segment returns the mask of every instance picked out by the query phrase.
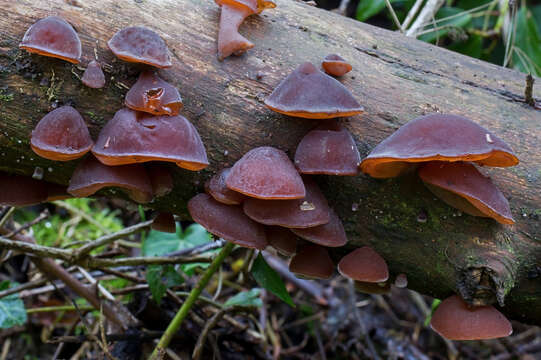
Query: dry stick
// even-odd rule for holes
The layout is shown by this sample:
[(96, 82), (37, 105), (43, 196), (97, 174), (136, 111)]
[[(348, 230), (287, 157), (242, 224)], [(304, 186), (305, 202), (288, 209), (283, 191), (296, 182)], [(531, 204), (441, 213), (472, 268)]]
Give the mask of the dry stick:
[(402, 26), (393, 8), (391, 2), (390, 4), (390, 0), (385, 0), (386, 5), (388, 9), (395, 24), (400, 32), (403, 32)]
[(534, 81), (535, 81), (531, 73), (526, 76), (525, 98), (525, 102), (532, 107), (535, 106), (535, 101), (533, 97), (533, 89)]
[(416, 37), (419, 29), (423, 26), (425, 22), (432, 18), (439, 8), (444, 4), (445, 0), (428, 0), (418, 16), (411, 26), (404, 35), (412, 37)]
[(7, 211), (5, 212), (0, 220), (0, 228), (3, 228), (5, 224), (9, 219), (12, 214), (15, 210), (15, 207), (9, 207)]
[(407, 29), (413, 19), (418, 12), (420, 8), (424, 1), (425, 0), (416, 0), (416, 1), (412, 7), (409, 11), (403, 23), (402, 24), (402, 29), (403, 31)]
[(47, 209), (42, 212), (33, 220), (25, 224), (5, 235), (6, 238), (10, 238), (19, 233), (44, 220), (50, 216), (50, 214), (48, 210)]
[(159, 359), (159, 356), (164, 353), (171, 340), (179, 329), (185, 317), (187, 316), (189, 311), (201, 293), (208, 283), (213, 274), (217, 271), (223, 261), (234, 248), (234, 244), (228, 242), (212, 262), (203, 275), (197, 284), (192, 290), (190, 294), (169, 325), (150, 357), (150, 359)]
[(64, 201), (55, 201), (52, 203), (67, 210), (70, 212), (80, 216), (85, 220), (90, 223), (97, 227), (101, 231), (107, 234), (111, 233), (111, 231), (102, 225), (91, 216), (76, 207), (71, 205)]

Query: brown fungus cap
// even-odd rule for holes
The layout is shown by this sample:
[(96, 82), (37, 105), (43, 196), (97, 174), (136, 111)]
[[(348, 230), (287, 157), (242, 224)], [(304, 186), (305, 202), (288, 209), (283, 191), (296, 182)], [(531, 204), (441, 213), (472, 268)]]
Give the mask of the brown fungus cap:
[(338, 265), (338, 270), (342, 276), (358, 281), (363, 282), (377, 283), (387, 281), (389, 277), (388, 267), (385, 261), (378, 253), (368, 246), (364, 246), (353, 251), (348, 254), (341, 259)]
[(421, 167), (418, 172), (419, 176), (433, 193), (448, 204), (470, 215), (477, 216), (490, 217), (503, 224), (514, 224), (511, 211), (507, 200), (501, 192), (493, 183), (490, 178), (481, 174), (473, 164), (461, 162), (450, 163), (444, 162), (429, 162)]
[(444, 300), (443, 300), (434, 313), (431, 320), (431, 325), (432, 329), (445, 338), (452, 340), (474, 340), (491, 339), (505, 337), (511, 335), (512, 331), (511, 323), (507, 320), (505, 316), (492, 306), (469, 307), (459, 296), (454, 295)]
[(303, 137), (296, 150), (294, 162), (300, 173), (309, 174), (318, 174), (337, 175), (341, 176), (348, 175), (357, 175), (359, 171), (360, 157), (357, 147), (350, 133), (345, 128), (338, 131), (322, 129), (319, 128), (311, 131)]
[(183, 105), (181, 96), (176, 88), (162, 79), (153, 71), (143, 71), (140, 75), (136, 83), (131, 88), (126, 95), (125, 102), (126, 106), (134, 110), (146, 112), (155, 115), (178, 115)]
[(258, 222), (267, 225), (276, 225), (289, 228), (308, 228), (328, 223), (330, 219), (330, 209), (324, 195), (314, 181), (304, 177), (304, 183), (306, 191), (306, 195), (303, 199), (283, 200), (265, 200), (253, 198), (248, 198), (244, 201), (243, 210), (249, 217)]
[(243, 8), (250, 11), (255, 14), (260, 14), (263, 10), (276, 7), (275, 3), (271, 1), (261, 0), (215, 0), (215, 3), (220, 6), (227, 5), (237, 8)]
[(298, 117), (314, 119), (324, 119), (350, 116), (362, 113), (364, 109), (355, 99), (347, 88), (335, 79), (318, 70), (313, 64), (307, 62), (302, 64), (298, 67), (277, 86), (271, 94), (265, 101), (265, 105), (274, 111), (287, 115)]
[(190, 170), (197, 171), (208, 166), (206, 151), (198, 133), (194, 126), (185, 118), (179, 115), (175, 116), (155, 116), (125, 108), (118, 111), (113, 118), (104, 127), (101, 131), (95, 145), (92, 149), (93, 154), (103, 163), (107, 165), (121, 165), (141, 162), (156, 161), (174, 162), (180, 167)]
[(154, 196), (159, 197), (165, 196), (171, 192), (174, 186), (173, 179), (171, 173), (167, 167), (163, 165), (159, 164), (147, 164), (147, 171), (149, 175), (152, 186)]
[(82, 52), (81, 42), (78, 35), (70, 24), (60, 17), (54, 16), (49, 16), (38, 21), (28, 28), (19, 46), (29, 52), (51, 57), (59, 58), (75, 64), (79, 63)]
[(88, 65), (81, 79), (82, 83), (88, 87), (93, 88), (103, 88), (105, 84), (105, 76), (102, 70), (99, 62), (92, 60)]
[(251, 150), (235, 163), (226, 179), (226, 183), (227, 187), (233, 190), (244, 194), (248, 196), (263, 199), (293, 199), (304, 198), (306, 194), (303, 180), (285, 153), (278, 149), (271, 147), (259, 147)]
[(86, 124), (77, 110), (70, 106), (62, 106), (50, 112), (41, 119), (32, 132), (31, 139), (31, 147), (34, 152), (40, 156), (51, 160), (62, 161), (68, 161), (81, 157), (91, 149), (93, 142), (91, 138)]
[(151, 228), (158, 231), (171, 233), (175, 233), (176, 231), (176, 225), (175, 221), (174, 216), (173, 214), (164, 212), (160, 212), (154, 219), (152, 225), (151, 223)]
[(267, 241), (263, 225), (256, 223), (245, 215), (240, 206), (226, 205), (216, 201), (209, 194), (198, 194), (188, 202), (188, 210), (194, 221), (200, 224), (211, 233), (224, 239), (240, 246), (263, 250), (267, 245)]
[(298, 228), (291, 229), (291, 231), (300, 237), (313, 243), (328, 247), (339, 247), (345, 245), (348, 240), (341, 221), (337, 214), (331, 209), (329, 209), (330, 220), (328, 223), (314, 227), (300, 229)]
[(34, 178), (18, 175), (8, 174), (0, 171), (0, 205), (11, 206), (26, 206), (38, 204), (47, 200), (48, 192), (47, 183), (43, 181), (32, 179)]
[(108, 187), (118, 187), (126, 190), (130, 198), (135, 201), (141, 203), (145, 203), (152, 200), (152, 187), (146, 171), (143, 166), (138, 164), (118, 166), (108, 166), (104, 165), (93, 157), (89, 156), (78, 165), (75, 170), (70, 181), (67, 191), (74, 196), (79, 197), (87, 197), (92, 195), (100, 189)]
[(205, 183), (205, 191), (210, 195), (217, 201), (229, 205), (238, 205), (242, 203), (246, 198), (246, 196), (238, 192), (232, 190), (227, 187), (225, 181), (231, 169), (232, 168), (225, 168), (221, 170)]
[(128, 62), (143, 63), (160, 68), (167, 68), (172, 66), (169, 55), (167, 46), (163, 39), (154, 31), (141, 26), (131, 26), (123, 29), (119, 31), (108, 41), (108, 45), (112, 52), (120, 59)]
[(322, 67), (327, 74), (334, 76), (339, 77), (344, 75), (352, 70), (352, 66), (344, 59), (340, 56), (336, 54), (330, 54), (325, 57), (322, 63)]
[(290, 261), (289, 270), (299, 277), (311, 279), (327, 279), (331, 277), (334, 271), (334, 265), (330, 257), (326, 248), (315, 244), (305, 244), (298, 247), (297, 252)]
[(376, 178), (386, 178), (398, 176), (414, 163), (438, 160), (451, 162), (458, 161), (472, 161), (482, 165), (504, 167), (517, 165), (519, 161), (509, 146), (497, 136), (470, 120), (462, 116), (441, 114), (432, 114), (416, 118), (404, 125), (390, 136), (375, 147), (369, 155), (362, 161), (360, 166), (362, 171)]
[(296, 252), (298, 241), (297, 237), (292, 233), (289, 229), (277, 226), (267, 226), (265, 228), (267, 239), (270, 245), (275, 249), (281, 254), (285, 256), (293, 256)]

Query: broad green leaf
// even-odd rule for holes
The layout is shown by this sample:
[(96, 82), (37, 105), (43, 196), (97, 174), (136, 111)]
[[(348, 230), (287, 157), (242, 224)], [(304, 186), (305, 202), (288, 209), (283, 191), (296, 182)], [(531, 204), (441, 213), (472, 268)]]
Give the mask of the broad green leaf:
[(262, 287), (268, 290), (274, 294), (289, 305), (295, 308), (295, 306), (288, 292), (287, 291), (283, 282), (279, 275), (269, 266), (261, 254), (260, 252), (253, 264), (251, 272), (252, 275), (258, 284)]
[(165, 294), (167, 289), (173, 286), (182, 284), (185, 281), (181, 274), (178, 273), (173, 265), (147, 265), (146, 277), (152, 296), (158, 305), (160, 304), (162, 299)]
[[(385, 0), (361, 0), (357, 7), (356, 15), (356, 19), (360, 21), (364, 21), (378, 14), (386, 8)], [(400, 2), (402, 0), (390, 0), (391, 4), (396, 2)]]
[[(442, 38), (447, 35), (448, 35), (450, 31), (457, 31), (457, 29), (463, 28), (467, 26), (471, 21), (472, 17), (468, 12), (463, 14), (446, 20), (441, 21), (437, 23), (436, 28), (442, 28), (439, 30), (435, 30), (419, 36), (418, 38), (426, 42), (435, 42), (438, 38)], [(436, 19), (442, 19), (463, 13), (464, 11), (463, 9), (452, 7), (443, 7), (436, 13)], [(435, 28), (431, 25), (426, 27), (424, 31), (429, 30)]]
[(541, 24), (537, 23), (535, 18), (530, 10), (526, 7), (521, 7), (517, 14), (516, 22), (516, 31), (514, 47), (512, 59), (512, 67), (525, 73), (530, 73), (541, 77)]
[[(23, 325), (27, 320), (27, 314), (24, 305), (23, 301), (19, 298), (18, 294), (14, 294), (1, 298), (0, 299), (0, 328), (10, 328), (17, 325)], [(0, 291), (5, 290), (11, 287), (19, 285), (6, 280), (1, 282), (0, 283)]]
[(236, 306), (255, 307), (260, 307), (263, 305), (260, 296), (261, 292), (259, 288), (255, 288), (248, 291), (243, 291), (238, 293), (232, 297), (227, 300), (224, 305), (226, 307)]
[(141, 251), (144, 256), (159, 256), (176, 251), (201, 245), (212, 241), (212, 237), (200, 224), (192, 224), (183, 232), (178, 223), (176, 233), (168, 233), (152, 230), (149, 233), (143, 244)]

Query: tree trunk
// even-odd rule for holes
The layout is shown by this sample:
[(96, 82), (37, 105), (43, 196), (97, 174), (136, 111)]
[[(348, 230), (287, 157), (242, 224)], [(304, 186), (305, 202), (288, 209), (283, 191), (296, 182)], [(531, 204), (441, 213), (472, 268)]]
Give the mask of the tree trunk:
[[(369, 244), (385, 257), (393, 274), (407, 273), (410, 288), (441, 298), (458, 291), (471, 302), (481, 303), (506, 302), (503, 311), (515, 319), (541, 324), (541, 267), (541, 206), (541, 114), (523, 102), (525, 75), (461, 55), (294, 1), (278, 0), (277, 8), (249, 18), (241, 27), (241, 32), (257, 45), (246, 54), (219, 62), (216, 58), (216, 38), (220, 10), (213, 1), (184, 0), (124, 1), (121, 6), (115, 1), (50, 0), (0, 1), (0, 170), (31, 175), (36, 167), (45, 168), (45, 180), (67, 184), (77, 162), (58, 163), (39, 158), (30, 149), (29, 138), (32, 128), (55, 104), (72, 104), (85, 118), (95, 139), (104, 123), (121, 107), (127, 88), (135, 82), (140, 67), (116, 60), (105, 44), (117, 30), (130, 25), (144, 25), (161, 33), (172, 53), (173, 67), (159, 72), (161, 76), (178, 87), (184, 99), (183, 114), (195, 124), (206, 146), (211, 165), (202, 172), (191, 172), (173, 167), (176, 187), (170, 195), (153, 202), (150, 206), (187, 217), (186, 201), (201, 190), (205, 180), (222, 167), (230, 166), (246, 152), (255, 146), (272, 145), (293, 154), (300, 139), (317, 121), (292, 118), (273, 113), (261, 102), (283, 78), (305, 60), (317, 64), (329, 53), (339, 53), (353, 64), (354, 71), (340, 79), (366, 108), (366, 114), (341, 120), (354, 136), (362, 156), (404, 123), (420, 115), (437, 111), (467, 116), (497, 134), (512, 146), (521, 160), (520, 165), (507, 169), (484, 169), (509, 199), (517, 224), (503, 227), (492, 220), (462, 215), (432, 196), (414, 174), (387, 180), (376, 180), (364, 175), (353, 177), (316, 176), (316, 180), (341, 218), (349, 236), (348, 247), (332, 250), (335, 260), (354, 247)], [(37, 20), (51, 14), (60, 15), (74, 26), (83, 43), (83, 67), (97, 55), (107, 74), (107, 86), (101, 90), (87, 88), (79, 81), (83, 68), (58, 60), (29, 54), (17, 48), (27, 28)], [(427, 222), (418, 221), (426, 213)], [(538, 89), (533, 97), (541, 97)]]

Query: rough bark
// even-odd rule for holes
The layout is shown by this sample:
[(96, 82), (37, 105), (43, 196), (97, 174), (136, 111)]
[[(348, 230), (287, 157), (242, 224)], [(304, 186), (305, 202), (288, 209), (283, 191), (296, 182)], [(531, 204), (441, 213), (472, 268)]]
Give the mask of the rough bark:
[[(115, 60), (105, 44), (113, 33), (125, 26), (137, 24), (153, 28), (164, 37), (173, 55), (173, 68), (159, 72), (165, 79), (179, 87), (185, 102), (183, 113), (198, 129), (206, 146), (211, 166), (197, 174), (173, 167), (176, 186), (173, 193), (149, 206), (187, 216), (186, 201), (201, 190), (205, 179), (224, 166), (231, 165), (243, 154), (255, 146), (272, 145), (293, 154), (300, 139), (317, 122), (278, 115), (265, 108), (261, 102), (282, 79), (301, 62), (308, 61), (318, 64), (326, 54), (336, 52), (351, 61), (355, 71), (340, 79), (366, 107), (366, 114), (341, 120), (354, 136), (362, 156), (405, 122), (423, 114), (436, 111), (464, 115), (490, 129), (512, 145), (521, 160), (521, 165), (508, 169), (484, 169), (509, 199), (517, 225), (502, 226), (491, 220), (462, 215), (444, 204), (428, 192), (414, 174), (382, 181), (363, 176), (339, 178), (319, 175), (316, 179), (343, 221), (349, 236), (348, 247), (332, 251), (336, 259), (353, 247), (369, 244), (385, 257), (393, 274), (407, 273), (410, 288), (438, 297), (445, 297), (457, 291), (473, 302), (486, 303), (505, 300), (503, 311), (513, 318), (541, 324), (541, 242), (541, 155), (538, 150), (541, 142), (541, 114), (523, 102), (525, 75), (459, 55), (395, 33), (373, 27), (293, 1), (279, 0), (277, 8), (249, 18), (239, 30), (257, 45), (243, 56), (218, 62), (215, 55), (219, 8), (211, 1), (189, 0), (116, 1), (47, 0), (19, 1), (0, 0), (0, 170), (30, 175), (36, 166), (46, 169), (44, 179), (66, 185), (77, 162), (56, 163), (41, 159), (30, 151), (29, 140), (31, 129), (55, 104), (72, 104), (84, 115), (95, 138), (102, 126), (121, 106), (127, 87), (134, 83), (140, 67)], [(60, 15), (74, 25), (83, 42), (84, 66), (93, 59), (95, 51), (107, 73), (107, 86), (101, 90), (88, 89), (78, 81), (83, 69), (61, 61), (27, 54), (17, 47), (27, 27), (38, 19), (51, 14)], [(419, 221), (419, 214), (427, 214), (427, 222)], [(534, 97), (541, 98), (540, 89), (534, 89)]]

